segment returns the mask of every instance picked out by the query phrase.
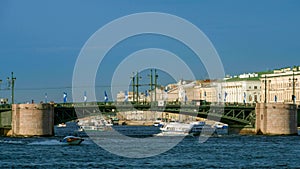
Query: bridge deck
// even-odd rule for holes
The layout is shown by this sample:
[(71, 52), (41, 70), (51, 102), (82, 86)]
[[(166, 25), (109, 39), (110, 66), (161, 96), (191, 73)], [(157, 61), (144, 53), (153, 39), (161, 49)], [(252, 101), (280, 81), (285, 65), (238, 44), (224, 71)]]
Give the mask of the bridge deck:
[[(104, 103), (100, 102), (98, 103), (73, 103), (55, 104), (54, 113), (55, 118), (54, 120), (55, 124), (57, 124), (69, 121), (88, 116), (96, 115), (100, 113), (111, 114), (116, 114), (116, 112), (142, 110), (157, 111), (183, 114), (200, 117), (214, 119), (221, 119), (221, 121), (231, 124), (254, 125), (255, 121), (255, 105), (224, 105), (216, 105), (210, 104), (198, 106), (194, 104), (176, 104), (174, 103), (163, 106), (159, 106), (153, 103), (152, 104), (148, 103), (135, 104), (127, 103)], [(4, 112), (11, 111), (11, 105), (2, 105), (0, 108), (0, 112)]]
[(254, 125), (255, 121), (255, 108), (253, 105), (249, 106), (240, 106), (242, 105), (234, 106), (210, 105), (204, 105), (200, 106), (189, 104), (184, 105), (172, 104), (168, 104), (164, 106), (153, 105), (147, 104), (135, 104), (133, 105), (129, 103), (126, 104), (122, 103), (101, 103), (85, 104), (79, 103), (81, 104), (57, 104), (55, 107), (55, 122), (56, 124), (72, 120), (76, 120), (78, 118), (95, 115), (101, 113), (106, 113), (116, 114), (118, 112), (140, 110), (157, 111), (183, 114), (200, 117), (212, 119), (221, 119), (221, 121), (231, 124)]

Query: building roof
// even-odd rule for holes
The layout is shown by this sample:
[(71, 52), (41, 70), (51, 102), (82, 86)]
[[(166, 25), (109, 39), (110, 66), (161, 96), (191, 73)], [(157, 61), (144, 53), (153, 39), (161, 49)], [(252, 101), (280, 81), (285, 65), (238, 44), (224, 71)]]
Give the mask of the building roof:
[(229, 82), (244, 81), (260, 81), (260, 77), (255, 77), (245, 78), (241, 78), (235, 77), (237, 78), (232, 78), (225, 80), (225, 82)]

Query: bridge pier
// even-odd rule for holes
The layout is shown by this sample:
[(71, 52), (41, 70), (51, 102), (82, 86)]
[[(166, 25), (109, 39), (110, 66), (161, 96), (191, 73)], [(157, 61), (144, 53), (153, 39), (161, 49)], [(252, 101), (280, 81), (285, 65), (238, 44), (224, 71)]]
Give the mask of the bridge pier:
[(52, 104), (13, 104), (12, 109), (12, 135), (15, 136), (50, 136), (54, 135), (54, 105)]
[(293, 104), (271, 103), (257, 103), (256, 106), (256, 133), (258, 134), (273, 135), (293, 135), (298, 133), (297, 128), (297, 106)]

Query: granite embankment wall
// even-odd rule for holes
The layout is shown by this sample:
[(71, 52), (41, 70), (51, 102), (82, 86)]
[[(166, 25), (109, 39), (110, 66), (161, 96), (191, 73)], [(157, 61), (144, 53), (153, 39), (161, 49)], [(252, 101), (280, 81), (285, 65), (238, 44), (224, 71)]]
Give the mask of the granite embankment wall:
[(125, 123), (127, 124), (125, 125), (153, 125), (154, 121), (159, 118), (162, 119), (164, 119), (168, 121), (173, 121), (186, 122), (195, 121), (196, 119), (196, 117), (179, 114), (162, 112), (152, 111), (129, 111), (125, 112), (118, 112), (117, 116), (120, 120), (120, 124)]

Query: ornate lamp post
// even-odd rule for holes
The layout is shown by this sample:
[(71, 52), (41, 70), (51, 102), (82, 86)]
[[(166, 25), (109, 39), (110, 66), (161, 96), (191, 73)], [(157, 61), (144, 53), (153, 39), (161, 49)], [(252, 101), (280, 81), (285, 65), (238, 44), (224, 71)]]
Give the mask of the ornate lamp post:
[(154, 86), (155, 94), (154, 92), (155, 96), (154, 100), (156, 103), (156, 97), (157, 93), (156, 95), (157, 81), (158, 77), (156, 68), (154, 71), (154, 84), (155, 82)]
[(136, 81), (137, 95), (137, 103), (139, 103), (139, 88), (140, 84), (139, 83), (139, 79), (143, 78), (139, 76), (139, 72), (137, 71), (136, 77)]
[(133, 71), (133, 76), (131, 77), (132, 79), (132, 94), (133, 100), (131, 101), (135, 102), (135, 75)]
[(265, 74), (264, 78), (264, 82), (263, 80), (264, 84), (264, 103), (267, 103), (268, 90), (267, 92), (268, 89), (268, 85), (269, 87), (269, 91), (270, 89), (271, 80), (268, 80), (267, 82), (267, 77)]
[(150, 95), (150, 102), (152, 103), (153, 98), (152, 97), (153, 83), (153, 75), (152, 70), (151, 68), (150, 73), (148, 76), (150, 79), (150, 87), (149, 91), (151, 92)]
[(264, 86), (265, 84), (265, 89), (264, 87), (265, 91), (264, 93), (265, 95), (264, 103), (267, 103), (267, 85), (266, 74), (265, 77), (264, 84), (265, 82)]
[(16, 78), (16, 76), (15, 78), (12, 71), (11, 74), (11, 80), (8, 76), (7, 79), (11, 86), (11, 104), (14, 104), (14, 85)]

